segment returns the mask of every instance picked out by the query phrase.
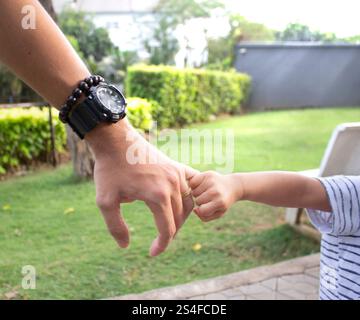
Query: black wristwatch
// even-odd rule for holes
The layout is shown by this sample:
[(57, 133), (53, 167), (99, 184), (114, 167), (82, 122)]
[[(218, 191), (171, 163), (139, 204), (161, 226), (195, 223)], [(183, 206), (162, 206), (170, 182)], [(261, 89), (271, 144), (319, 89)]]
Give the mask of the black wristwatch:
[(96, 86), (91, 88), (90, 89), (87, 98), (82, 102), (74, 107), (69, 114), (67, 122), (77, 135), (82, 139), (83, 139), (85, 135), (93, 129), (100, 123), (104, 122), (115, 123), (122, 119), (126, 116), (126, 100), (122, 93), (114, 86), (103, 82)]

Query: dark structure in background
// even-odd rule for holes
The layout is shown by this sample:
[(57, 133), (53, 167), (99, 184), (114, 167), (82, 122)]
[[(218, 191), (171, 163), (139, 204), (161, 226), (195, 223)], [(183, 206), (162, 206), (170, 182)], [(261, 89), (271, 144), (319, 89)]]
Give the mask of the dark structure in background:
[(253, 78), (252, 91), (248, 103), (248, 107), (255, 110), (276, 109), (295, 107), (356, 106), (360, 106), (360, 45), (334, 44), (304, 44), (298, 43), (262, 44), (240, 43), (236, 49), (236, 55), (235, 68), (240, 72), (248, 73)]

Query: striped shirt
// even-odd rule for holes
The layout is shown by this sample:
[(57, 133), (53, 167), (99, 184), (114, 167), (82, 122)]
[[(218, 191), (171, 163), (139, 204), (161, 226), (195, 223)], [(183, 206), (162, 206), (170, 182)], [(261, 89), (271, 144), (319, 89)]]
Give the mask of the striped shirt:
[(335, 176), (337, 177), (319, 178), (327, 193), (332, 209), (332, 213), (309, 209), (307, 209), (311, 221), (314, 225), (322, 234), (321, 249), (320, 272), (320, 290), (319, 294), (321, 300), (339, 300), (360, 299), (360, 176)]

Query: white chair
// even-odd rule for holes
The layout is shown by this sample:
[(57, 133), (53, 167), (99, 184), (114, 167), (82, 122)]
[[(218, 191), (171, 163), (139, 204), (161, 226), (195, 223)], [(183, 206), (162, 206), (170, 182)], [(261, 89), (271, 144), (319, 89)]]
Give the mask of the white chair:
[[(324, 177), (336, 175), (360, 175), (360, 122), (354, 123), (346, 123), (338, 125), (333, 132), (327, 147), (321, 163), (320, 168), (298, 172), (307, 176), (316, 177)], [(300, 232), (314, 238), (319, 239), (320, 235), (315, 229), (310, 227), (305, 224), (301, 223), (301, 216), (304, 210), (301, 208), (286, 208), (286, 222)]]

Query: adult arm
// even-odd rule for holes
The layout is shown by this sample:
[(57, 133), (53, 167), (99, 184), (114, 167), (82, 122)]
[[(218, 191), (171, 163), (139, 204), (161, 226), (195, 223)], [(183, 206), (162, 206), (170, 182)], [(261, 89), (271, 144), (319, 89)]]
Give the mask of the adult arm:
[[(120, 213), (120, 203), (136, 200), (143, 200), (153, 213), (159, 234), (151, 246), (151, 255), (156, 255), (164, 251), (193, 208), (191, 198), (182, 199), (181, 194), (187, 190), (186, 171), (190, 169), (172, 161), (150, 145), (138, 134), (127, 121), (123, 120), (114, 125), (100, 125), (85, 137), (94, 151), (95, 159), (95, 171), (94, 176), (97, 195), (97, 202), (110, 232), (120, 246), (125, 247), (129, 244), (129, 236), (128, 229)], [(0, 0), (0, 60), (51, 104), (58, 108), (77, 85), (79, 81), (89, 75), (89, 71), (71, 46), (62, 32), (36, 0)], [(129, 156), (128, 149), (135, 145), (138, 153), (147, 153), (150, 158), (158, 160), (151, 162), (132, 162)], [(35, 14), (35, 29), (24, 29), (22, 22), (25, 16), (23, 9), (29, 5)]]

